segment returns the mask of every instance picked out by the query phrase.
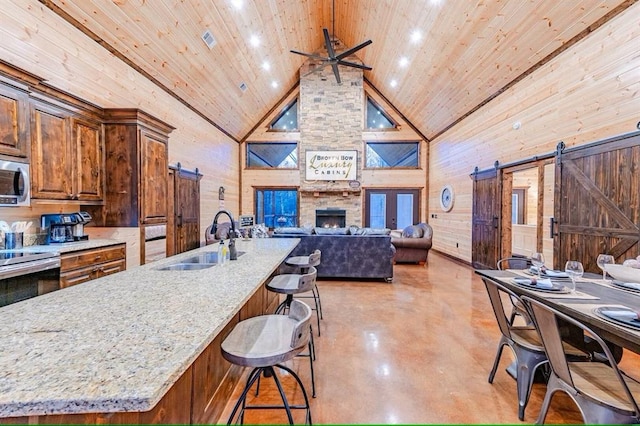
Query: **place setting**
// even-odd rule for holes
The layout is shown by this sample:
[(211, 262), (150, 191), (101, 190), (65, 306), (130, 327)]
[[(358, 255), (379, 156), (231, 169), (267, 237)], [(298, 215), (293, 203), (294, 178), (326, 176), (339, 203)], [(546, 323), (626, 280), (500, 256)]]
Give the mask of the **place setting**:
[[(597, 259), (597, 266), (602, 270), (603, 274), (602, 283), (614, 288), (627, 291), (634, 293), (640, 293), (640, 255), (638, 258), (625, 260), (622, 265), (616, 264), (613, 256), (604, 254), (600, 254)], [(610, 280), (606, 279), (608, 274), (613, 278)]]
[(604, 319), (609, 320), (622, 325), (640, 329), (640, 316), (637, 311), (625, 306), (619, 305), (610, 305), (608, 306), (599, 306), (594, 308), (593, 311), (596, 315)]

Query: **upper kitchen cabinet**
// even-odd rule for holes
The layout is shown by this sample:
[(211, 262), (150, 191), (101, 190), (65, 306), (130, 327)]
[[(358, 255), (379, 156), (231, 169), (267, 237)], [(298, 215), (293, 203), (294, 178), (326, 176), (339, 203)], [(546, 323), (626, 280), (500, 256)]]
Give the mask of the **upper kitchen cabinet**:
[(26, 89), (0, 82), (0, 154), (17, 157), (28, 157), (29, 139), (30, 135), (29, 130), (29, 108), (28, 93)]
[(105, 202), (102, 207), (91, 210), (95, 222), (101, 226), (137, 226), (167, 222), (168, 169), (168, 139), (173, 127), (137, 109), (106, 109), (104, 115), (106, 182)]
[(104, 193), (104, 142), (100, 118), (66, 105), (54, 99), (41, 96), (35, 98), (32, 94), (31, 105), (31, 137), (32, 198), (48, 200), (73, 200), (102, 203)]

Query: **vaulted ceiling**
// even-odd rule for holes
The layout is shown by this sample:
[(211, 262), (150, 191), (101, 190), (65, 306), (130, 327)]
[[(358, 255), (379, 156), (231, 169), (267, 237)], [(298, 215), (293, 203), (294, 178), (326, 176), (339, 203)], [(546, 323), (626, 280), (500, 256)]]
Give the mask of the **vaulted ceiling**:
[[(39, 0), (155, 82), (238, 142), (296, 85), (305, 57), (289, 53), (291, 49), (307, 52), (319, 51), (324, 45), (322, 29), (326, 28), (346, 49), (370, 38), (374, 42), (357, 53), (357, 57), (374, 70), (365, 72), (365, 78), (428, 138), (432, 139), (547, 61), (632, 4), (636, 0), (507, 0), (329, 0)], [(210, 49), (201, 38), (208, 28), (217, 43)]]

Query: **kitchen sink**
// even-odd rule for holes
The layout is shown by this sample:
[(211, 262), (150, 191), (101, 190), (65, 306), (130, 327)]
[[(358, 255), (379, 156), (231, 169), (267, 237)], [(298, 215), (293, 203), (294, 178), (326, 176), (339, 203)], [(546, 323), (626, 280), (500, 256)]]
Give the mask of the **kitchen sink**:
[[(189, 258), (180, 261), (180, 262), (167, 265), (155, 269), (164, 271), (169, 270), (176, 270), (180, 271), (191, 270), (197, 270), (209, 268), (215, 266), (217, 263), (217, 252), (204, 252)], [(246, 253), (243, 251), (237, 251), (238, 257)]]
[[(180, 262), (182, 263), (187, 264), (214, 264), (218, 262), (217, 257), (217, 252), (204, 252), (192, 257), (186, 259)], [(238, 251), (237, 256), (239, 257), (246, 253), (243, 251)]]
[(177, 263), (171, 264), (166, 266), (157, 268), (157, 270), (165, 271), (170, 270), (168, 271), (176, 270), (180, 271), (189, 270), (198, 270), (213, 267), (216, 263)]

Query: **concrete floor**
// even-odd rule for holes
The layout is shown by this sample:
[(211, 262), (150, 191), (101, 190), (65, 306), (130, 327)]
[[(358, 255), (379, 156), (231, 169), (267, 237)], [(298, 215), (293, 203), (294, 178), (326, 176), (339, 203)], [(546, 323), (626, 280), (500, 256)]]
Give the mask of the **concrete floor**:
[[(318, 424), (389, 423), (479, 423), (490, 424), (505, 423), (518, 424), (516, 382), (504, 371), (513, 358), (509, 350), (504, 350), (503, 359), (493, 384), (487, 382), (500, 334), (483, 283), (471, 268), (432, 252), (427, 265), (396, 265), (394, 282), (318, 281), (323, 303), (324, 319), (321, 323), (321, 337), (315, 337), (317, 358), (315, 362), (317, 397), (311, 400), (313, 422)], [(546, 423), (582, 423), (582, 419), (571, 399), (561, 394), (554, 397)], [(245, 423), (287, 423), (284, 410), (255, 410), (246, 412)], [(545, 392), (545, 384), (535, 384), (525, 415), (525, 423), (535, 423)], [(279, 397), (271, 379), (262, 381), (259, 398), (254, 403), (279, 403)], [(287, 364), (299, 373), (310, 395), (308, 358), (298, 358)], [(628, 373), (640, 372), (640, 356), (625, 352), (621, 366)], [(281, 378), (294, 403), (301, 401), (301, 394), (290, 375)], [(242, 386), (239, 386), (219, 422), (225, 423)], [(296, 422), (304, 423), (302, 410), (294, 413)]]

